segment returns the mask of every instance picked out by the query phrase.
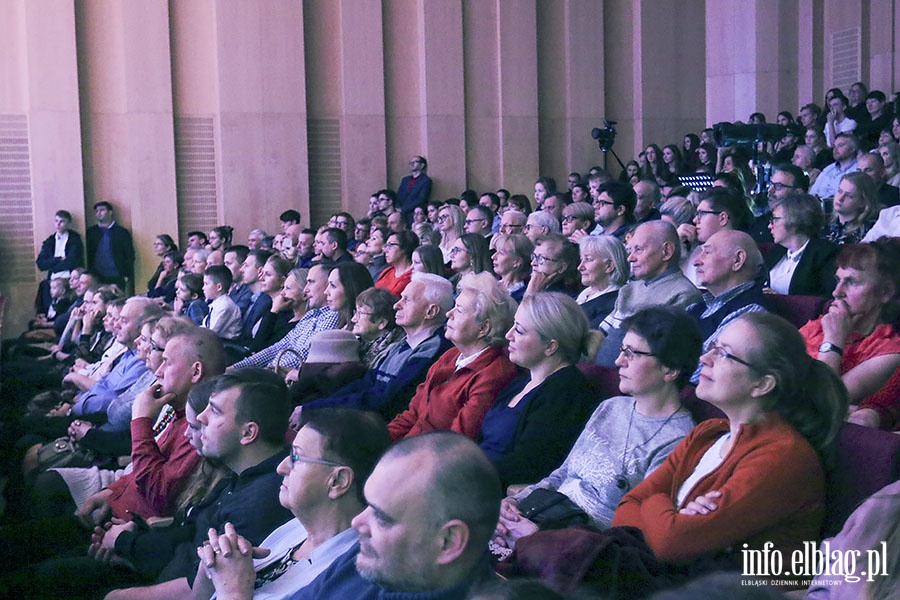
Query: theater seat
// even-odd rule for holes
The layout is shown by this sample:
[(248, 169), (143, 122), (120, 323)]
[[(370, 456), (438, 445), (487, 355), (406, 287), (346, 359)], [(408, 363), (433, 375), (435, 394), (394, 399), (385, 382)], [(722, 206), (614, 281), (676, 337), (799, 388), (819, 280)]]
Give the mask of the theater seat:
[(829, 298), (816, 296), (771, 294), (766, 296), (770, 308), (772, 312), (788, 320), (798, 329), (824, 312), (826, 304), (830, 302)]
[(827, 498), (827, 512), (823, 533), (824, 537), (830, 537), (839, 532), (845, 521), (859, 504), (878, 490), (900, 478), (900, 435), (845, 422), (839, 437), (837, 464), (828, 481)]
[(578, 363), (577, 366), (593, 386), (600, 401), (607, 399), (611, 397), (621, 395), (619, 388), (619, 384), (618, 369), (605, 367), (596, 364), (588, 363)]

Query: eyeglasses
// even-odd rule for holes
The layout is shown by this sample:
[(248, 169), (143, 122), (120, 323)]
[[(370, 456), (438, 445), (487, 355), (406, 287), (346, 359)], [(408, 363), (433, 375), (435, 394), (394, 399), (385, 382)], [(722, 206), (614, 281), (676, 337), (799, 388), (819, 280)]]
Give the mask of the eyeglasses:
[(445, 215), (447, 214), (443, 215), (439, 215), (437, 218), (438, 223), (439, 222), (443, 222), (450, 218), (449, 215)]
[(547, 262), (561, 262), (561, 260), (540, 255), (532, 253), (531, 256), (531, 261), (539, 266), (543, 266)]
[(478, 218), (476, 219), (466, 219), (465, 221), (465, 225), (470, 225), (474, 223), (485, 221), (487, 219), (482, 218)]
[(363, 310), (357, 309), (354, 311), (356, 315), (365, 316), (370, 316), (374, 314), (373, 312), (367, 312)]
[(627, 360), (633, 360), (635, 356), (647, 357), (651, 357), (656, 356), (650, 352), (637, 350), (631, 347), (626, 345), (622, 345), (619, 349), (620, 354)]
[(770, 215), (769, 220), (772, 224), (773, 223), (778, 220), (782, 220), (785, 218), (783, 217), (779, 217), (772, 215)]
[(783, 183), (779, 182), (772, 182), (769, 186), (777, 191), (780, 191), (786, 189), (792, 189), (796, 186), (791, 185), (787, 185)]
[(525, 226), (523, 225), (507, 224), (502, 224), (501, 227), (501, 231), (508, 230), (514, 230), (521, 229)]
[(389, 242), (385, 244), (384, 243), (383, 248), (390, 248), (399, 247), (399, 243), (393, 242)]
[(726, 358), (755, 370), (760, 371), (756, 367), (749, 362), (736, 356), (729, 352), (722, 346), (718, 344), (714, 344), (708, 349), (708, 354), (711, 354), (715, 359)]
[(577, 217), (573, 215), (568, 215), (563, 218), (563, 222), (570, 223), (579, 219)]
[(165, 347), (157, 345), (156, 343), (151, 340), (150, 343), (150, 347), (151, 351), (163, 353), (165, 349)]
[(592, 203), (593, 205), (606, 206), (614, 206), (615, 202), (599, 199), (595, 199)]
[(461, 248), (455, 246), (451, 248), (449, 252), (451, 256), (461, 252), (465, 253), (467, 251), (463, 248)]
[(290, 455), (290, 459), (292, 467), (299, 462), (304, 462), (313, 464), (317, 464), (334, 467), (345, 466), (339, 463), (322, 459), (304, 456), (292, 449)]

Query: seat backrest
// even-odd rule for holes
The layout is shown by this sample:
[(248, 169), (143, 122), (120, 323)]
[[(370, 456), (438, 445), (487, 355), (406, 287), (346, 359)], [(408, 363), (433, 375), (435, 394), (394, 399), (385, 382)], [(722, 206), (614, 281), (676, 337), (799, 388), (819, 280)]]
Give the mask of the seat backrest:
[(830, 299), (823, 297), (816, 296), (771, 294), (765, 297), (772, 312), (788, 320), (798, 329), (810, 321), (821, 315)]
[(605, 367), (596, 364), (588, 363), (578, 363), (577, 366), (594, 388), (598, 399), (601, 401), (611, 397), (620, 395), (618, 369)]
[(877, 491), (900, 478), (900, 435), (857, 425), (845, 422), (839, 437), (837, 463), (829, 478), (827, 493), (827, 512), (824, 527), (824, 537), (830, 537), (839, 532), (843, 524), (860, 503)]

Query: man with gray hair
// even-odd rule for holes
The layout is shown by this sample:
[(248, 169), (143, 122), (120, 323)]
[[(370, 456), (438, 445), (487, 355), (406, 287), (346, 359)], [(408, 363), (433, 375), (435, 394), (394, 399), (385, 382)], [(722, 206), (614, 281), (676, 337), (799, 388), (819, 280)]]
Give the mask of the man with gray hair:
[[(444, 326), (446, 315), (453, 306), (453, 285), (445, 278), (432, 274), (416, 272), (395, 305), (397, 323), (405, 332), (406, 338), (392, 345), (382, 360), (376, 364), (360, 379), (345, 386), (329, 397), (312, 401), (302, 406), (304, 412), (326, 407), (354, 408), (380, 412), (388, 421), (406, 409), (418, 386), (424, 379), (431, 364), (449, 348), (450, 344), (444, 337)], [(296, 410), (291, 424), (297, 428), (301, 423)]]
[(267, 235), (265, 231), (261, 229), (253, 229), (248, 235), (248, 240), (247, 245), (250, 250), (257, 250), (262, 248), (262, 245)]
[[(705, 340), (703, 349), (706, 353), (716, 341), (721, 332), (735, 319), (747, 313), (767, 310), (767, 303), (760, 278), (763, 258), (757, 244), (749, 234), (740, 231), (724, 229), (714, 234), (703, 244), (701, 251), (694, 260), (698, 282), (706, 289), (700, 301), (688, 307), (687, 311), (696, 321)], [(696, 384), (699, 376), (699, 366), (690, 380)]]
[(561, 233), (561, 226), (559, 220), (547, 211), (537, 211), (532, 213), (528, 216), (524, 230), (525, 235), (534, 243), (538, 237), (545, 236), (549, 233)]
[(499, 233), (507, 235), (518, 234), (523, 234), (527, 219), (527, 216), (523, 213), (513, 209), (509, 209), (500, 217), (500, 224)]

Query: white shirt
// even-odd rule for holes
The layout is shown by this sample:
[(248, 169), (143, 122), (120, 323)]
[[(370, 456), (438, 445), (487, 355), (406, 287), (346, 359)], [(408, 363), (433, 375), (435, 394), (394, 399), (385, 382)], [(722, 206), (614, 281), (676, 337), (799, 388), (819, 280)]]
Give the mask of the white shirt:
[(788, 250), (784, 257), (769, 270), (769, 287), (778, 294), (788, 295), (791, 280), (804, 251), (808, 245), (808, 240), (802, 247), (795, 252)]
[(900, 205), (889, 207), (881, 210), (876, 222), (862, 240), (862, 243), (870, 243), (883, 236), (900, 237)]
[(730, 433), (720, 437), (704, 454), (692, 473), (684, 482), (679, 489), (677, 496), (677, 507), (682, 507), (689, 493), (702, 478), (711, 473), (721, 465), (724, 461), (724, 457), (721, 456), (721, 451), (725, 443), (730, 437)]
[(54, 258), (65, 258), (66, 254), (65, 250), (69, 237), (69, 231), (64, 232), (55, 234), (55, 243)]
[[(834, 130), (835, 136), (841, 133), (854, 131), (857, 127), (857, 122), (849, 117), (845, 117), (841, 122), (834, 121)], [(833, 147), (834, 139), (831, 137), (829, 128), (826, 125), (825, 130), (826, 143), (828, 147)]]

